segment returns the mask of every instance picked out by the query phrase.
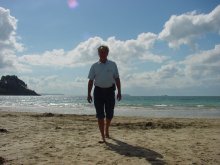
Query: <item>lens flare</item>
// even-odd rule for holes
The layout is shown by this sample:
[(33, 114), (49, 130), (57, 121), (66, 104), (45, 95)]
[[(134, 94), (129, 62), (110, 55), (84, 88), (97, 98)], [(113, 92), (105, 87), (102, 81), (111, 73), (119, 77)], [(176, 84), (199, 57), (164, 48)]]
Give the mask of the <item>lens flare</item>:
[(75, 8), (79, 5), (77, 1), (78, 0), (68, 0), (68, 6), (71, 8)]

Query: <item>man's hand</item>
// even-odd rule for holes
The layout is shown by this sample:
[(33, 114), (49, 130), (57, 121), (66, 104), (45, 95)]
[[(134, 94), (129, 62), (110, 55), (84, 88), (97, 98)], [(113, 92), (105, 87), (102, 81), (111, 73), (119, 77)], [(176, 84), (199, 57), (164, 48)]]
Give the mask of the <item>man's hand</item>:
[(119, 92), (117, 95), (117, 100), (120, 101), (121, 99), (121, 94)]
[(92, 102), (91, 89), (92, 91), (93, 84), (93, 80), (89, 80), (88, 83), (88, 93), (87, 100), (90, 104)]
[(120, 101), (122, 97), (121, 96), (121, 87), (120, 78), (116, 78), (115, 80), (118, 92), (117, 96), (117, 100)]
[(90, 95), (88, 95), (87, 100), (90, 104), (92, 101), (92, 96)]

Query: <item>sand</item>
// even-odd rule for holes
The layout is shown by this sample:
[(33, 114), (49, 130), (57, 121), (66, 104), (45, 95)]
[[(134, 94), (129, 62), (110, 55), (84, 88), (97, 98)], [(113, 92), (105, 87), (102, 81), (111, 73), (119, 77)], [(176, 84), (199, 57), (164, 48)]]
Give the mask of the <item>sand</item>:
[(87, 165), (103, 164), (116, 165), (134, 165), (151, 164), (155, 165), (172, 164), (184, 165), (189, 164), (211, 164), (216, 165), (220, 164), (220, 119), (188, 119), (166, 118), (156, 118), (124, 117), (115, 117), (110, 128), (110, 137), (105, 144), (98, 143), (100, 136), (95, 116), (79, 115), (39, 114), (33, 113), (5, 112), (1, 109), (0, 114), (0, 164), (29, 164), (57, 164), (68, 165), (72, 164)]

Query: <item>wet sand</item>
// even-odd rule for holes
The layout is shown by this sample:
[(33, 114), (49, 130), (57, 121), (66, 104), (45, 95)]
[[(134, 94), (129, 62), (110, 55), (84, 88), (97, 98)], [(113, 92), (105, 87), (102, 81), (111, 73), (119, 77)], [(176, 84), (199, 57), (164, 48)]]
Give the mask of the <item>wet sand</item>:
[(102, 164), (117, 165), (123, 164), (127, 165), (132, 164), (136, 164), (140, 165), (145, 164), (176, 164), (180, 165), (191, 164), (211, 164), (215, 165), (220, 164), (220, 119), (190, 119), (168, 118), (152, 118), (130, 117), (115, 117), (110, 128), (110, 137), (104, 145), (97, 142), (100, 140), (100, 135), (95, 116), (79, 115), (63, 115), (47, 113), (45, 114), (13, 112), (5, 112), (1, 109), (0, 114), (0, 164), (60, 164), (65, 165), (74, 164), (78, 165), (86, 164), (90, 165), (97, 164)]

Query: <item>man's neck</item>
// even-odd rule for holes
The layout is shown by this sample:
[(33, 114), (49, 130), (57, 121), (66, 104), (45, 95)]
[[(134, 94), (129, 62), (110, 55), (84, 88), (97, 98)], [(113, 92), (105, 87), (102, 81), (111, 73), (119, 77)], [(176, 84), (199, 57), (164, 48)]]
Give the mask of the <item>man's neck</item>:
[(108, 62), (107, 61), (107, 59), (103, 60), (100, 59), (99, 62), (104, 63)]

